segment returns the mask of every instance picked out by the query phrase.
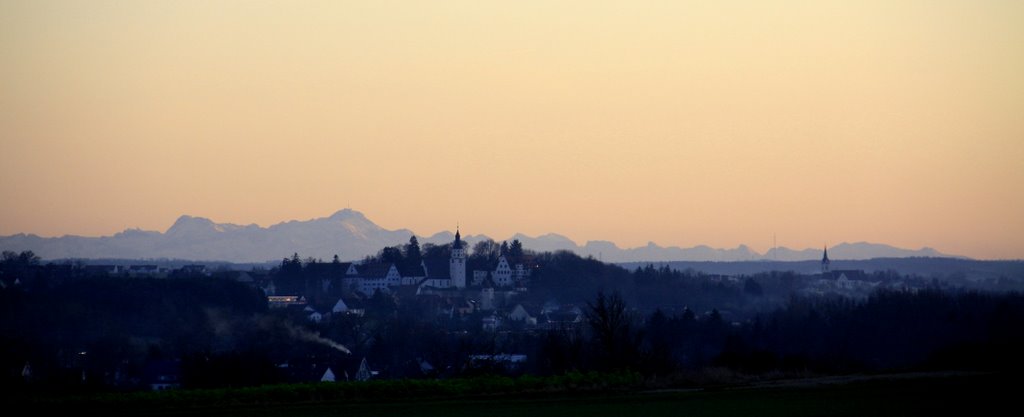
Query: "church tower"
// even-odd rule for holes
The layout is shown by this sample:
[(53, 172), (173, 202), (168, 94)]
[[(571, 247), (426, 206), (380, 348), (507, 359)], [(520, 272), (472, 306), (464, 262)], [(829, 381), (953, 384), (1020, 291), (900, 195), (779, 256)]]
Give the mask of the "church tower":
[(830, 270), (830, 261), (828, 257), (827, 251), (827, 247), (828, 246), (824, 247), (824, 254), (821, 263), (821, 267), (822, 275), (828, 274)]
[(451, 285), (456, 288), (466, 288), (466, 252), (465, 245), (461, 240), (460, 232), (457, 228), (454, 241), (451, 248), (450, 269), (450, 273)]

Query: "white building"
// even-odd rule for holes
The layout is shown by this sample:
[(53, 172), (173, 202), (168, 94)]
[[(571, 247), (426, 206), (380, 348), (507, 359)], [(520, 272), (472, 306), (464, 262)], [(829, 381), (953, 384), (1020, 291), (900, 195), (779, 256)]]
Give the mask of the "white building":
[(512, 277), (512, 270), (505, 256), (500, 256), (496, 267), (492, 274), (492, 278), (495, 284), (500, 287), (508, 287), (513, 285)]
[(457, 229), (452, 247), (449, 272), (450, 270), (451, 285), (456, 288), (466, 288), (466, 251), (464, 243), (462, 242), (459, 230)]
[(392, 287), (398, 287), (401, 283), (401, 276), (397, 268), (394, 264), (375, 264), (371, 265), (360, 265), (360, 277), (353, 279), (353, 285), (357, 291), (369, 296), (373, 295), (377, 291), (390, 291)]
[(473, 273), (472, 286), (479, 286), (483, 285), (484, 281), (490, 276), (490, 272), (485, 270), (474, 270)]
[(522, 285), (524, 280), (530, 276), (530, 270), (525, 267), (522, 263), (517, 263), (514, 268), (512, 274), (513, 281), (518, 285)]
[(426, 268), (423, 262), (420, 263), (422, 264), (411, 267), (404, 268), (400, 270), (401, 276), (401, 285), (404, 286), (420, 284), (427, 276), (426, 272)]

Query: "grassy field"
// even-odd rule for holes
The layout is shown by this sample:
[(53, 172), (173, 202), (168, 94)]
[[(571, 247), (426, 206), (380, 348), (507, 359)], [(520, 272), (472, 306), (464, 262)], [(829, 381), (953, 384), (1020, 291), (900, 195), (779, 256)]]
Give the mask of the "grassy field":
[(749, 387), (739, 387), (705, 390), (637, 392), (597, 395), (592, 393), (575, 395), (560, 393), (523, 396), (503, 396), (450, 400), (403, 400), (363, 402), (341, 401), (280, 405), (159, 409), (136, 404), (132, 407), (93, 411), (109, 415), (216, 416), (417, 416), (474, 417), (527, 416), (531, 417), (606, 416), (626, 417), (689, 416), (929, 416), (957, 414), (974, 415), (1016, 414), (1013, 408), (1020, 387), (1014, 379), (1007, 375), (985, 374), (981, 375), (924, 375), (804, 380)]

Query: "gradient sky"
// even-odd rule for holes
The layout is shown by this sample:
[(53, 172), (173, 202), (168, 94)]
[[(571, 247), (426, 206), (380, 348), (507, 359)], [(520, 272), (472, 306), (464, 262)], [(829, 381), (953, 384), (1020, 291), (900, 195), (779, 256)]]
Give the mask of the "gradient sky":
[(1024, 258), (1024, 1), (928, 1), (440, 1), (0, 1), (0, 233), (108, 235), (130, 227), (164, 231), (182, 213), (223, 222), (269, 225), (286, 220), (322, 217), (346, 206), (362, 211), (381, 226), (431, 234), (461, 224), (465, 232), (496, 237), (557, 232), (576, 240), (607, 239), (625, 246), (660, 245), (770, 248), (775, 233), (780, 245), (801, 248), (846, 241), (871, 241), (985, 258)]

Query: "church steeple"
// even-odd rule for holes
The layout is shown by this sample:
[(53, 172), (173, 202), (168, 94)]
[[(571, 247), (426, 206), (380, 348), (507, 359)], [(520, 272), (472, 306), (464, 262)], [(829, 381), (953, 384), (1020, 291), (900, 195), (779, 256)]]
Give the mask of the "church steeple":
[(824, 252), (823, 257), (821, 263), (822, 273), (824, 274), (829, 272), (830, 262), (827, 251), (827, 244), (824, 248)]
[(451, 255), (449, 267), (451, 285), (456, 288), (465, 288), (466, 284), (466, 250), (461, 239), (461, 235), (457, 225), (457, 230), (455, 235), (455, 239), (452, 245)]

